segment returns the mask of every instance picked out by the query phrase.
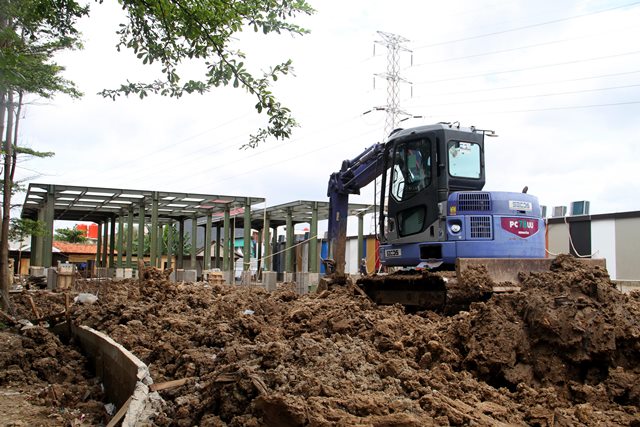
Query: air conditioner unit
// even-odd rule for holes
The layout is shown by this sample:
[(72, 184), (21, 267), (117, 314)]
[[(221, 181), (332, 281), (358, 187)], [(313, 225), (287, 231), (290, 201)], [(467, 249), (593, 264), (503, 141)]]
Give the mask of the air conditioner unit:
[(589, 214), (590, 202), (588, 201), (573, 201), (575, 202), (571, 202), (571, 211), (570, 215), (572, 216), (581, 215), (587, 215)]
[(543, 205), (540, 206), (541, 210), (541, 214), (542, 218), (547, 218), (547, 206)]
[(552, 217), (562, 217), (566, 216), (567, 208), (566, 206), (556, 206), (555, 208), (554, 206), (552, 213)]

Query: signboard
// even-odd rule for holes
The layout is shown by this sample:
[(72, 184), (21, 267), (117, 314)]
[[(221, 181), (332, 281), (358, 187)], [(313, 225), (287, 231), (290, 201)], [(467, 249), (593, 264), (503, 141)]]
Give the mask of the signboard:
[(538, 220), (534, 219), (524, 218), (502, 217), (501, 220), (501, 225), (503, 229), (520, 237), (525, 238), (529, 237), (537, 233), (538, 229)]
[(525, 211), (529, 212), (532, 211), (533, 207), (532, 203), (527, 201), (519, 201), (509, 200), (509, 210)]

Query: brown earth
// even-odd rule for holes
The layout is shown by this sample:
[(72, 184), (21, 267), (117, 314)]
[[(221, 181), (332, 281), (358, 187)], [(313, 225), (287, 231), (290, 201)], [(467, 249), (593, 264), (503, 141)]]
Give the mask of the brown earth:
[[(400, 306), (377, 306), (348, 285), (301, 297), (285, 285), (272, 294), (255, 288), (220, 285), (170, 283), (163, 274), (148, 270), (142, 280), (102, 284), (97, 304), (72, 306), (73, 321), (104, 331), (148, 363), (155, 383), (184, 378), (187, 384), (159, 392), (167, 402), (162, 413), (154, 421), (157, 425), (246, 426), (321, 426), (536, 425), (543, 426), (604, 425), (640, 426), (640, 295), (619, 294), (603, 270), (584, 267), (571, 257), (561, 256), (549, 272), (522, 274), (522, 292), (496, 295), (452, 316), (428, 312), (408, 313)], [(492, 285), (482, 270), (465, 279), (480, 291)]]
[(11, 425), (59, 425), (96, 425), (106, 419), (106, 413), (102, 402), (103, 394), (100, 383), (86, 369), (86, 360), (74, 346), (63, 344), (57, 336), (43, 326), (31, 326), (21, 329), (7, 329), (0, 331), (0, 425), (6, 426)]

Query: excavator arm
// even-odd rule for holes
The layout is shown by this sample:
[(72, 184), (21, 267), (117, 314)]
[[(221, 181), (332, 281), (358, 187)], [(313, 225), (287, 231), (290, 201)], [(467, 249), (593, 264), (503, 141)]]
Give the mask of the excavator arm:
[(344, 274), (347, 225), (349, 194), (360, 194), (360, 189), (367, 185), (383, 173), (385, 167), (386, 143), (378, 143), (369, 147), (354, 159), (343, 161), (341, 169), (330, 176), (327, 194), (330, 202), (328, 232), (329, 256), (337, 274)]

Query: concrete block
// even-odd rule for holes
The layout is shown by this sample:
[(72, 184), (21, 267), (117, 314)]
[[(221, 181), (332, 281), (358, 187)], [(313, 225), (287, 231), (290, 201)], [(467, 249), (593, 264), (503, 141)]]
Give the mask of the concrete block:
[(234, 273), (233, 271), (224, 271), (223, 274), (224, 279), (226, 284), (235, 284), (235, 280)]
[(262, 274), (262, 281), (264, 288), (268, 291), (275, 291), (277, 287), (277, 272), (267, 271), (263, 271)]
[(45, 277), (46, 275), (45, 267), (39, 266), (30, 266), (29, 269), (29, 273), (31, 276), (38, 277)]
[(183, 281), (186, 282), (196, 282), (197, 280), (197, 270), (184, 270), (183, 277)]
[(50, 268), (46, 268), (47, 286), (47, 290), (52, 290), (56, 289), (57, 275), (55, 268), (51, 267)]
[(308, 273), (308, 286), (311, 287), (316, 286), (319, 284), (320, 278), (320, 273)]
[(249, 270), (245, 271), (244, 270), (241, 274), (241, 285), (247, 286), (251, 285), (252, 279), (252, 272)]
[(297, 292), (302, 295), (308, 293), (309, 273), (303, 272), (297, 272), (296, 275)]
[(115, 271), (115, 276), (114, 280), (119, 281), (124, 279), (124, 268), (116, 268)]
[(178, 269), (174, 272), (176, 273), (175, 277), (176, 281), (178, 281), (179, 282), (184, 280), (184, 269)]
[(176, 272), (174, 271), (172, 271), (169, 276), (169, 281), (174, 282), (176, 282)]
[(283, 281), (287, 283), (291, 283), (295, 282), (295, 273), (293, 273), (285, 272), (284, 275)]
[(74, 271), (74, 265), (69, 263), (60, 263), (57, 268), (58, 274), (61, 275), (73, 275)]
[(115, 270), (117, 270), (113, 267), (109, 267), (108, 269), (107, 267), (107, 278), (114, 278), (115, 276)]
[(108, 276), (108, 272), (106, 267), (96, 267), (96, 277), (101, 279), (103, 278), (107, 278)]
[(71, 289), (74, 279), (74, 275), (63, 275), (56, 272), (56, 279), (55, 286), (53, 289), (62, 291)]
[(133, 269), (131, 268), (124, 268), (124, 278), (127, 279), (131, 279), (133, 276)]

